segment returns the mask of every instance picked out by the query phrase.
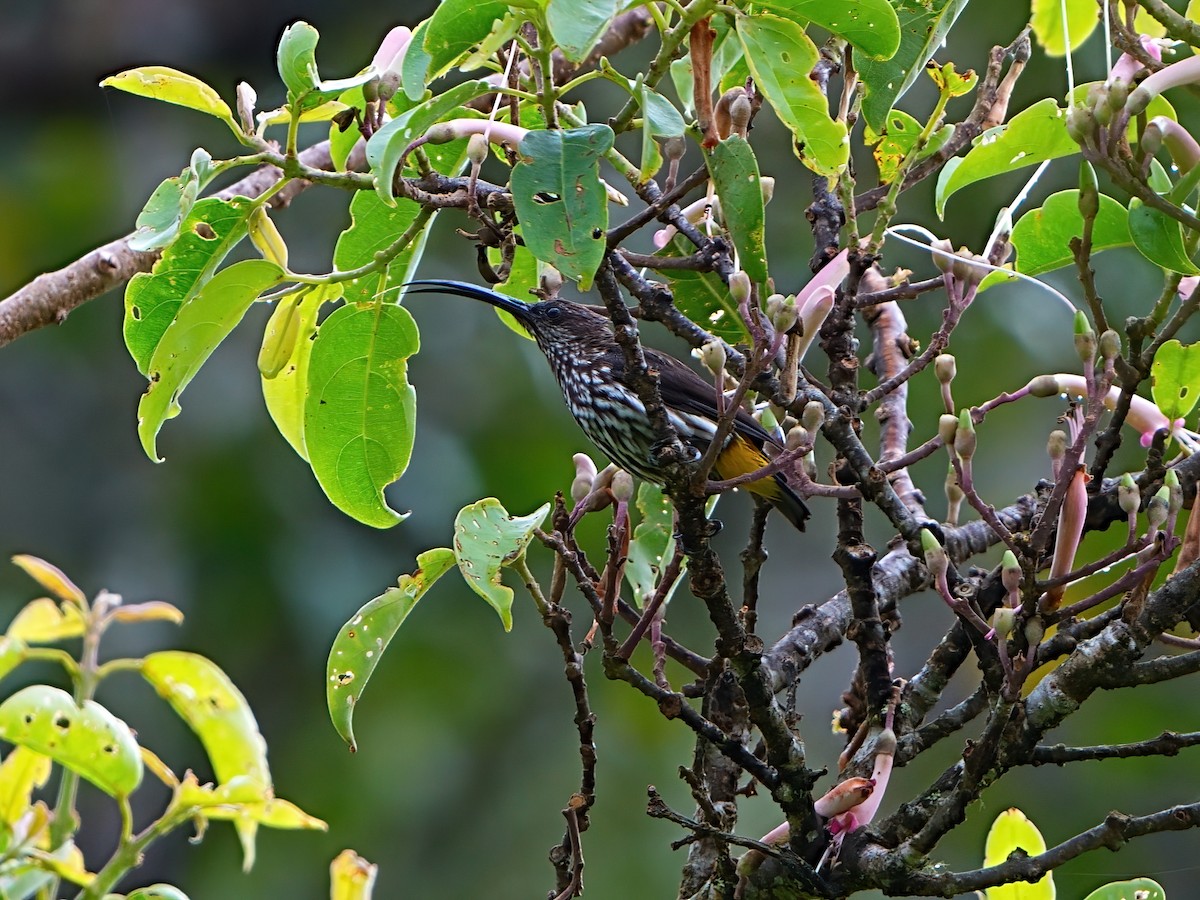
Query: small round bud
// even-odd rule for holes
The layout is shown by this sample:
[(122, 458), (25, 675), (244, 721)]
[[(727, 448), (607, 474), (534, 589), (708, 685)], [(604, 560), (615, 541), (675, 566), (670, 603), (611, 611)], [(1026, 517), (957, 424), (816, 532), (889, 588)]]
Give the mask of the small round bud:
[(825, 419), (825, 409), (823, 404), (819, 401), (814, 400), (807, 402), (802, 412), (801, 423), (810, 435), (814, 435), (819, 431), (823, 424)]
[(937, 356), (934, 361), (934, 366), (936, 377), (941, 384), (948, 384), (953, 381), (956, 375), (956, 358), (951, 354), (944, 353)]
[(1109, 106), (1114, 112), (1122, 110), (1125, 106), (1128, 100), (1129, 92), (1129, 84), (1120, 78), (1115, 78), (1107, 83), (1107, 102)]
[(469, 160), (473, 165), (478, 166), (482, 165), (487, 159), (489, 149), (488, 140), (481, 132), (470, 136), (467, 146), (467, 156)]
[(1030, 651), (1035, 650), (1040, 644), (1045, 632), (1045, 626), (1040, 616), (1036, 616), (1026, 621), (1024, 632)]
[(1047, 442), (1047, 453), (1051, 460), (1061, 460), (1064, 456), (1066, 452), (1068, 444), (1068, 438), (1066, 432), (1059, 430), (1055, 430), (1050, 433)]
[(1001, 606), (996, 609), (992, 616), (991, 625), (994, 631), (1002, 638), (1006, 638), (1011, 634), (1014, 629), (1017, 612), (1017, 610), (1006, 606)]
[(1163, 485), (1147, 503), (1146, 514), (1147, 522), (1150, 530), (1157, 530), (1167, 519), (1169, 512), (1169, 489)]
[(1063, 393), (1054, 375), (1040, 375), (1031, 380), (1027, 385), (1027, 389), (1030, 395), (1041, 398), (1051, 397)]
[(942, 577), (947, 570), (949, 562), (946, 552), (942, 546), (928, 529), (922, 528), (920, 533), (922, 550), (927, 567), (934, 578)]
[(576, 474), (571, 486), (571, 498), (576, 503), (580, 502), (592, 491), (592, 484), (597, 473), (595, 464), (587, 454), (578, 453), (573, 456)]
[(362, 86), (362, 90), (364, 101), (368, 103), (375, 103), (379, 98), (379, 77), (374, 77), (368, 81)]
[(1120, 354), (1121, 348), (1121, 342), (1119, 334), (1114, 329), (1107, 329), (1099, 336), (1098, 347), (1100, 356), (1107, 361), (1113, 360)]
[(752, 104), (744, 89), (741, 94), (732, 101), (729, 108), (730, 129), (732, 134), (736, 134), (744, 138), (747, 133), (752, 111)]
[(719, 340), (714, 340), (706, 343), (699, 348), (699, 357), (703, 365), (715, 376), (724, 371), (727, 359), (724, 344)]
[(1143, 132), (1139, 145), (1140, 151), (1147, 157), (1155, 156), (1162, 147), (1164, 139), (1164, 133), (1162, 128), (1155, 120), (1151, 120), (1147, 125)]
[(795, 304), (795, 297), (776, 293), (768, 297), (766, 308), (768, 318), (777, 332), (789, 332), (798, 320), (798, 311)]
[(1129, 516), (1136, 515), (1141, 505), (1141, 497), (1135, 481), (1130, 473), (1124, 473), (1118, 483), (1118, 501), (1121, 509)]
[(1086, 366), (1094, 364), (1097, 347), (1097, 340), (1085, 313), (1078, 309), (1075, 314), (1074, 329), (1074, 343), (1077, 355)]
[(545, 265), (541, 273), (539, 280), (541, 289), (545, 296), (552, 297), (557, 295), (563, 284), (563, 278), (560, 271), (553, 266)]
[(751, 293), (751, 282), (749, 277), (743, 270), (737, 270), (730, 275), (729, 280), (729, 290), (732, 298), (739, 306), (744, 303), (748, 303)]
[(931, 257), (933, 262), (938, 269), (944, 273), (949, 273), (954, 260), (954, 252), (952, 243), (947, 239), (935, 240), (930, 245), (932, 249)]
[(969, 462), (975, 453), (977, 442), (977, 437), (969, 409), (964, 409), (960, 414), (957, 429), (954, 436), (954, 450), (959, 459), (963, 462)]
[(958, 417), (950, 413), (941, 415), (939, 419), (938, 433), (944, 445), (948, 447), (953, 445), (955, 436), (958, 426)]
[(944, 485), (945, 494), (948, 500), (951, 504), (956, 504), (961, 502), (965, 495), (960, 486), (958, 480), (957, 473), (952, 463), (948, 468), (947, 474)]
[(611, 486), (611, 491), (618, 502), (629, 502), (632, 498), (634, 494), (634, 482), (633, 478), (629, 473), (622, 469), (617, 469), (613, 474)]
[[(1114, 112), (1107, 102), (1100, 102), (1094, 107), (1093, 112), (1097, 123), (1102, 126), (1108, 126), (1112, 121), (1114, 116)], [(1103, 99), (1107, 101), (1107, 93)]]
[(669, 161), (676, 161), (682, 158), (686, 152), (687, 146), (685, 138), (681, 135), (677, 135), (666, 138), (661, 145), (661, 151), (664, 158)]
[(1131, 118), (1144, 112), (1156, 95), (1142, 86), (1139, 86), (1129, 93), (1125, 106), (1126, 111)]
[(377, 91), (378, 99), (383, 102), (390, 100), (398, 92), (401, 82), (401, 72), (389, 70), (380, 75)]
[(786, 437), (786, 449), (790, 451), (796, 450), (809, 444), (811, 440), (811, 434), (802, 426), (796, 426), (788, 431)]

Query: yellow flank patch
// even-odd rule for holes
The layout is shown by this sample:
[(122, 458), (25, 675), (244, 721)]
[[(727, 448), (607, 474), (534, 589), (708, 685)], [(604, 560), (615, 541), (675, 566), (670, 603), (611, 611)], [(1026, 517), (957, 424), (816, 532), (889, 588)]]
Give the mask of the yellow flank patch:
[[(747, 439), (739, 435), (735, 435), (729, 444), (718, 456), (714, 465), (714, 472), (721, 481), (741, 476), (759, 469), (768, 464), (769, 460), (763, 452)], [(782, 493), (776, 481), (769, 476), (744, 485), (747, 490), (771, 500), (780, 498)]]

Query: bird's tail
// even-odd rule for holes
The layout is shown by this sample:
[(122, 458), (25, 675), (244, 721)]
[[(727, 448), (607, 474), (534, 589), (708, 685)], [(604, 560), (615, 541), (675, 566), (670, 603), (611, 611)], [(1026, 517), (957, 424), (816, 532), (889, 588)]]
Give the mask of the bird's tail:
[[(770, 502), (795, 527), (801, 531), (805, 530), (805, 522), (811, 514), (806, 504), (787, 483), (780, 472), (772, 476), (745, 484), (746, 489)], [(714, 473), (722, 480), (734, 478), (759, 469), (768, 464), (770, 460), (752, 441), (741, 435), (736, 434), (714, 462)]]

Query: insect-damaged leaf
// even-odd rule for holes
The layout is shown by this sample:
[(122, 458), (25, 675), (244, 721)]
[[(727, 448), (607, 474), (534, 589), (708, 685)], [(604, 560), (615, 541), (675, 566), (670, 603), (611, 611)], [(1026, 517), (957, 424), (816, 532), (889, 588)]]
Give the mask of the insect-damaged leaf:
[(524, 554), (536, 528), (541, 524), (549, 510), (548, 502), (526, 517), (512, 517), (496, 498), (486, 498), (461, 509), (455, 521), (454, 554), (459, 567), (468, 584), (497, 611), (507, 632), (512, 626), (511, 609), (514, 591), (501, 583), (501, 568)]

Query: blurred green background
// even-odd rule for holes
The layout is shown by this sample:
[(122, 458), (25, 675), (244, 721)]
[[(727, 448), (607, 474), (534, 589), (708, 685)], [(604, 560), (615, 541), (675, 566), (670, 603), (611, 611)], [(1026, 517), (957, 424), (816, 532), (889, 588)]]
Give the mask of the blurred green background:
[[(445, 297), (413, 301), (424, 347), (409, 369), (418, 391), (419, 425), (412, 466), (388, 497), (412, 518), (386, 533), (358, 525), (329, 506), (308, 470), (274, 430), (260, 399), (255, 359), (266, 310), (255, 310), (203, 370), (159, 440), (166, 463), (151, 465), (135, 439), (135, 409), (143, 385), (121, 342), (121, 296), (115, 292), (0, 351), (0, 555), (31, 552), (59, 564), (90, 594), (104, 586), (131, 601), (165, 598), (185, 610), (186, 624), (126, 627), (105, 638), (109, 657), (177, 646), (215, 658), (248, 696), (268, 743), (278, 793), (330, 823), (328, 834), (263, 831), (255, 870), (243, 876), (232, 828), (216, 824), (197, 846), (180, 833), (153, 848), (126, 888), (168, 879), (197, 899), (327, 897), (326, 866), (346, 846), (381, 864), (376, 897), (531, 898), (551, 887), (546, 850), (562, 836), (561, 808), (579, 781), (572, 703), (553, 639), (520, 595), (512, 634), (451, 572), (418, 607), (392, 646), (356, 714), (359, 754), (350, 756), (327, 722), (322, 681), (329, 642), (342, 621), (412, 567), (418, 551), (448, 544), (455, 511), (482, 496), (496, 495), (513, 512), (526, 513), (571, 483), (571, 453), (586, 448), (536, 350), (504, 329), (483, 306)], [(197, 74), (230, 98), (239, 79), (255, 85), (263, 108), (280, 100), (272, 53), (283, 26), (302, 17), (321, 30), (319, 61), (326, 76), (349, 74), (367, 62), (387, 27), (419, 21), (433, 4), (357, 3), (353, 13), (313, 0), (198, 4), (164, 0), (3, 0), (0, 4), (0, 89), (6, 120), (0, 139), (0, 295), (128, 230), (149, 192), (202, 145), (218, 156), (235, 149), (214, 119), (97, 88), (100, 78), (130, 66), (160, 62)], [(667, 848), (678, 832), (643, 815), (646, 784), (655, 784), (678, 810), (692, 809), (675, 769), (691, 759), (689, 734), (623, 686), (607, 683), (593, 658), (588, 668), (600, 759), (598, 799), (585, 840), (588, 898), (673, 897), (682, 855)], [(1100, 821), (1110, 808), (1140, 814), (1196, 797), (1193, 759), (1016, 771), (995, 789), (939, 851), (956, 870), (978, 866), (988, 823), (1008, 805), (1023, 808), (1053, 844)], [(1039, 373), (1073, 368), (1069, 317), (1041, 292), (1018, 286), (984, 294), (954, 336), (960, 404), (978, 403)], [(831, 509), (820, 503), (805, 536), (772, 528), (759, 631), (769, 640), (785, 630), (795, 609), (837, 590)], [(1043, 443), (1060, 409), (1051, 400), (998, 411), (981, 428), (977, 466), (987, 498), (1001, 505), (1047, 473)], [(1098, 696), (1055, 739), (1070, 743), (1118, 742), (1200, 727), (1194, 698), (1181, 686), (1144, 688), (1135, 697)], [(803, 215), (809, 188), (777, 126), (764, 115), (754, 142), (765, 173), (778, 179), (768, 218), (773, 275), (789, 290), (804, 283), (811, 241)], [(1116, 855), (1091, 855), (1057, 873), (1061, 897), (1076, 897), (1117, 876), (1152, 874), (1180, 898), (1200, 876), (1192, 833), (1142, 839)], [(120, 675), (99, 696), (175, 768), (208, 772), (200, 746), (143, 682)], [(978, 250), (1023, 174), (973, 187), (951, 201), (945, 224), (936, 222), (928, 188), (913, 192), (901, 214)], [(843, 646), (812, 668), (799, 693), (811, 763), (833, 767), (840, 744), (827, 725), (855, 663), (854, 651)], [(300, 270), (327, 269), (334, 237), (347, 223), (344, 196), (310, 190), (277, 219)], [(963, 15), (942, 58), (982, 70), (990, 45), (1012, 41), (1028, 12), (1025, 4), (975, 4)], [(908, 600), (896, 642), (897, 674), (910, 675), (951, 618), (936, 596)], [(1159, 275), (1128, 251), (1098, 260), (1104, 294), (1122, 311), (1141, 310), (1158, 291)], [(452, 233), (465, 220), (449, 213), (440, 222), (422, 274), (474, 279), (473, 250)], [(105, 796), (84, 791), (85, 848), (93, 865), (116, 839), (116, 811)], [(896, 774), (884, 813), (954, 760), (962, 743), (954, 741)], [(1019, 86), (1013, 106), (1066, 92), (1060, 63), (1037, 56)], [(681, 591), (670, 616), (670, 632), (705, 652), (713, 637), (697, 604)], [(749, 503), (739, 496), (723, 499), (721, 548), (734, 574)], [(9, 619), (37, 590), (18, 570), (0, 565), (0, 619)], [(930, 376), (913, 385), (911, 414), (921, 440), (937, 425), (937, 385)], [(941, 318), (939, 294), (905, 305), (914, 335), (924, 340)], [(944, 464), (938, 456), (913, 470), (940, 515)], [(768, 801), (747, 800), (740, 828), (755, 836), (776, 825)], [(1075, 61), (1079, 81), (1103, 75), (1103, 47), (1095, 36)], [(896, 246), (885, 264), (932, 272), (923, 254)], [(1072, 164), (1054, 166), (1033, 197), (1074, 183)], [(586, 101), (601, 121), (617, 98), (601, 88)], [(919, 117), (930, 109), (930, 93), (918, 88), (902, 105)], [(165, 800), (148, 785), (139, 796), (143, 818)], [(973, 689), (969, 670), (951, 686), (949, 703)], [(30, 667), (4, 687), (59, 674)], [(647, 328), (646, 339), (682, 354), (683, 348)], [(882, 550), (889, 536), (875, 517), (871, 537)], [(1047, 279), (1076, 297), (1069, 272)], [(630, 52), (629, 72), (647, 57), (643, 47)], [(535, 569), (547, 570), (548, 554), (533, 551)]]

